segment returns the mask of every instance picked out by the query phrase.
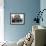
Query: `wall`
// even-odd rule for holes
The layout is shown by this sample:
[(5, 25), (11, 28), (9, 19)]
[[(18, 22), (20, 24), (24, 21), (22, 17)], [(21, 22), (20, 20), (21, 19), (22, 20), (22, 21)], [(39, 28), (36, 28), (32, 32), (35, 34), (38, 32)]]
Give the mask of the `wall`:
[[(44, 9), (46, 9), (46, 4), (46, 0), (41, 0), (40, 3), (40, 7), (41, 11)], [(46, 19), (45, 21), (46, 17), (46, 10), (43, 12), (43, 16), (42, 16), (44, 20), (43, 19), (43, 23), (41, 20), (40, 24), (44, 26), (46, 26)]]
[[(36, 14), (34, 14), (40, 10), (40, 0), (4, 0), (4, 21), (5, 19), (4, 24), (4, 30), (5, 40), (10, 41), (17, 41), (21, 38), (25, 36), (28, 32), (32, 30), (32, 25), (36, 24), (34, 23), (36, 22), (33, 22), (34, 17), (38, 16)], [(10, 12), (14, 12), (14, 13), (18, 12), (21, 13), (25, 13), (25, 24), (23, 25), (11, 25), (10, 22)]]

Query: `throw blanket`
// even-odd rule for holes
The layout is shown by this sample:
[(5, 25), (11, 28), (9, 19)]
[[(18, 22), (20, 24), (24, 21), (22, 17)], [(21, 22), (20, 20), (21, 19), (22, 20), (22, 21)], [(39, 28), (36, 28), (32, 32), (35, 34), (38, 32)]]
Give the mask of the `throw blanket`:
[(33, 35), (29, 32), (24, 38), (20, 39), (17, 43), (18, 46), (31, 46), (31, 45), (33, 41)]

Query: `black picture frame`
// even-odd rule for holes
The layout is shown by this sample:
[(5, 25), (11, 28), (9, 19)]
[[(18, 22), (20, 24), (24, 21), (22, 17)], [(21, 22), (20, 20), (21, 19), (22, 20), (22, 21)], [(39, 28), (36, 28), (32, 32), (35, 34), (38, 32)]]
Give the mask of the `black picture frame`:
[(10, 24), (13, 25), (21, 25), (25, 24), (25, 14), (23, 13), (10, 13)]

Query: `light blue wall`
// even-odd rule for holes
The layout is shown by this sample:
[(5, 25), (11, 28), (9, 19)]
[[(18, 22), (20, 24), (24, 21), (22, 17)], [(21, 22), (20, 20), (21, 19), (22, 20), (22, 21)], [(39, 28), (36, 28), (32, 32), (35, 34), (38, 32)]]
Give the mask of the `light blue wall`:
[[(43, 16), (43, 23), (41, 20), (40, 25), (41, 25), (46, 27), (46, 10), (43, 12), (42, 18)], [(46, 0), (41, 0), (40, 3), (40, 10), (43, 11), (41, 10), (46, 9), (46, 4)]]
[[(34, 17), (36, 17), (36, 16), (35, 12), (39, 11), (40, 7), (40, 0), (4, 0), (4, 21), (5, 19), (4, 24), (4, 29), (5, 27), (4, 31), (5, 30), (4, 36), (5, 34), (5, 40), (12, 41), (17, 41), (21, 38), (25, 36), (30, 30), (31, 32), (32, 26), (32, 24), (36, 24), (33, 22)], [(25, 24), (23, 25), (11, 25), (10, 22), (10, 12), (12, 12), (17, 13), (15, 12), (25, 13)]]

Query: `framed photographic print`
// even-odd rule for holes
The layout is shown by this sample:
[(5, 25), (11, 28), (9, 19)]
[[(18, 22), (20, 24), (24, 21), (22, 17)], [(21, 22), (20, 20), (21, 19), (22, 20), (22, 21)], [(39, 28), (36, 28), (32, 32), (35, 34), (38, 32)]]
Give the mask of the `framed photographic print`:
[(25, 17), (24, 13), (11, 13), (10, 16), (10, 23), (13, 24), (24, 24), (25, 22), (24, 23), (25, 19), (24, 21)]

